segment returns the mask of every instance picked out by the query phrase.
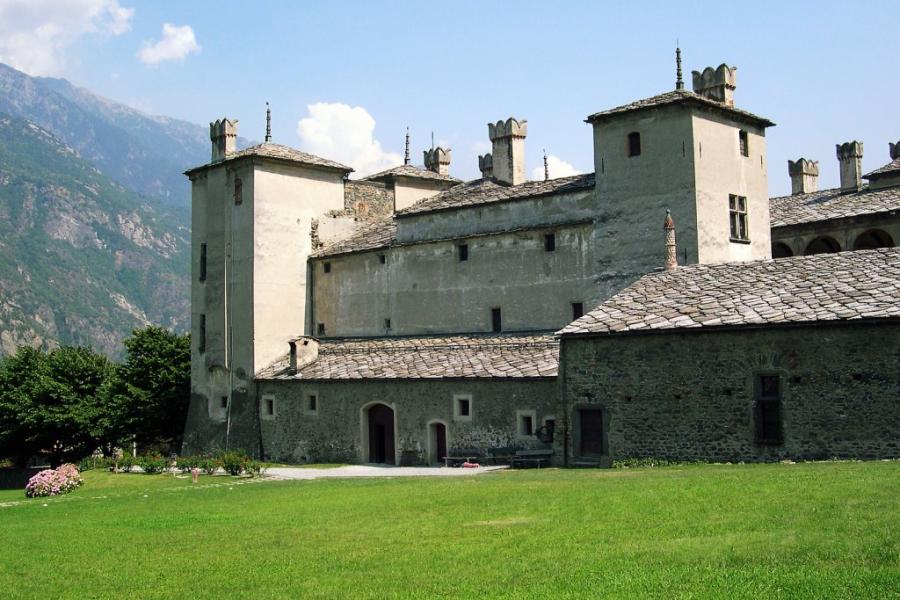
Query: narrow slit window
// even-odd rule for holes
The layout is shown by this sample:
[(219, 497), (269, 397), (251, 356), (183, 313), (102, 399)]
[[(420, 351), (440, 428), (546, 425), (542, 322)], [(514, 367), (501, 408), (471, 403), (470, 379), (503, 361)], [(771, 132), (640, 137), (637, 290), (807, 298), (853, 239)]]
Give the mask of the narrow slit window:
[(326, 328), (324, 323), (318, 323), (317, 326), (317, 335), (320, 336), (324, 336), (326, 332)]
[(228, 397), (223, 395), (220, 399), (220, 406), (222, 409), (226, 409), (228, 405)]
[(327, 274), (332, 272), (331, 271), (331, 264), (330, 262), (327, 262), (323, 263), (323, 272)]
[(756, 400), (755, 407), (756, 441), (760, 444), (779, 444), (783, 442), (782, 427), (782, 411), (781, 378), (777, 375), (759, 375), (756, 379)]
[(384, 319), (384, 327), (386, 330), (390, 330), (391, 328), (391, 319), (387, 318), (388, 319)]
[(314, 394), (310, 394), (307, 398), (307, 411), (312, 412), (317, 412), (318, 408), (318, 397)]
[(498, 333), (502, 331), (502, 321), (501, 308), (497, 307), (491, 309), (492, 332)]
[(207, 276), (207, 244), (202, 242), (200, 249), (199, 279), (201, 282), (206, 280)]
[(544, 235), (544, 243), (545, 251), (552, 252), (556, 250), (556, 238), (555, 233), (549, 233)]
[(459, 244), (457, 247), (458, 257), (458, 261), (461, 262), (468, 261), (469, 255), (469, 248), (467, 244)]
[(207, 344), (207, 334), (206, 317), (205, 313), (200, 315), (198, 348), (200, 352), (205, 352)]
[(628, 156), (633, 157), (641, 155), (641, 137), (639, 132), (630, 132), (627, 137), (628, 145)]
[(274, 399), (268, 398), (267, 397), (265, 407), (266, 411), (266, 415), (270, 416), (274, 416)]
[(243, 199), (242, 180), (239, 178), (235, 178), (234, 183), (234, 202), (236, 206), (242, 204)]
[(382, 264), (386, 264), (386, 255), (384, 254), (379, 254), (379, 263)]

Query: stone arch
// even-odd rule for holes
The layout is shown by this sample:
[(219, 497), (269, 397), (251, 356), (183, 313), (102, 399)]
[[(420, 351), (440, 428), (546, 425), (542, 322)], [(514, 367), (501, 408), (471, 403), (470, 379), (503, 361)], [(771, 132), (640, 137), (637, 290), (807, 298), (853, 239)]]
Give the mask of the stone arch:
[(870, 229), (860, 234), (853, 243), (853, 250), (859, 250), (894, 247), (894, 241), (888, 233), (879, 229)]
[(841, 252), (840, 244), (833, 238), (829, 236), (820, 236), (811, 241), (807, 246), (804, 255), (810, 255)]
[(776, 242), (772, 244), (772, 258), (781, 258), (790, 257), (794, 255), (793, 251), (786, 243), (780, 242)]
[(373, 401), (360, 408), (361, 444), (362, 462), (397, 465), (397, 414), (393, 406), (381, 401)]

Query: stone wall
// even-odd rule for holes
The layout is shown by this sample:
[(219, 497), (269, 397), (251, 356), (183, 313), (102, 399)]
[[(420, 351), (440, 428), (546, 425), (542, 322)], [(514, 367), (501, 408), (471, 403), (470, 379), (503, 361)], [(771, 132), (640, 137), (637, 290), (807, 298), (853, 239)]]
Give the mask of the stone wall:
[[(488, 448), (503, 447), (531, 448), (547, 446), (534, 437), (517, 436), (517, 411), (533, 410), (538, 427), (549, 417), (555, 417), (558, 407), (556, 378), (537, 379), (369, 380), (305, 382), (295, 381), (258, 381), (262, 413), (260, 424), (263, 457), (267, 460), (295, 463), (312, 462), (368, 462), (367, 450), (364, 446), (365, 409), (373, 403), (384, 403), (394, 408), (398, 461), (421, 464), (429, 462), (429, 423), (440, 421), (446, 425), (448, 449), (479, 449), (484, 453)], [(471, 420), (454, 417), (454, 395), (471, 395)], [(308, 410), (308, 395), (317, 395), (317, 411)], [(266, 399), (274, 400), (274, 415), (265, 415)]]
[[(900, 457), (900, 324), (857, 323), (773, 329), (751, 329), (709, 332), (675, 332), (564, 339), (561, 347), (564, 400), (573, 419), (579, 406), (604, 408), (604, 447), (608, 449), (608, 461), (642, 456), (681, 460), (766, 461), (785, 459), (869, 458)], [(767, 446), (755, 444), (754, 381), (757, 374), (780, 374), (782, 385), (782, 445)], [(575, 426), (568, 450), (577, 461)], [(562, 436), (557, 436), (558, 454), (563, 452)]]
[(387, 216), (392, 214), (394, 210), (394, 191), (384, 183), (375, 182), (346, 180), (344, 184), (344, 213), (353, 215), (360, 220), (364, 221)]

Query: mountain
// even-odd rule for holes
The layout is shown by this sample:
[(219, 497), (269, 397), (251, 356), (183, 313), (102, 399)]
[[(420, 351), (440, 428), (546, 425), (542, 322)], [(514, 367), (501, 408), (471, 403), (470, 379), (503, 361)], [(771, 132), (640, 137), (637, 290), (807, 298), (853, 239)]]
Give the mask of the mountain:
[[(163, 206), (124, 187), (51, 132), (28, 120), (0, 114), (0, 354), (12, 353), (19, 344), (48, 348), (61, 344), (87, 344), (113, 357), (121, 356), (121, 341), (134, 328), (153, 323), (185, 331), (189, 323), (189, 209), (185, 206)], [(104, 154), (88, 153), (99, 164), (115, 162), (112, 150), (120, 143), (131, 152), (133, 137), (85, 110), (78, 109), (61, 94), (33, 85), (12, 98), (31, 96), (30, 108), (40, 107), (46, 117), (81, 139), (86, 126)], [(138, 126), (141, 119), (126, 111), (121, 121), (136, 119), (131, 126)], [(0, 107), (11, 102), (8, 92), (1, 92)], [(118, 177), (128, 173), (127, 161), (123, 161)], [(154, 181), (164, 187), (165, 176)], [(177, 168), (203, 161), (194, 159)], [(142, 180), (154, 180), (148, 171)], [(144, 160), (142, 169), (151, 163)]]
[[(152, 116), (93, 94), (62, 79), (33, 77), (0, 63), (0, 112), (26, 119), (49, 131), (114, 180), (136, 193), (154, 199), (162, 204), (186, 207), (190, 202), (190, 189), (188, 181), (181, 173), (188, 168), (209, 161), (210, 146), (208, 128), (196, 124), (164, 117)], [(246, 140), (239, 140), (240, 147), (246, 145)]]

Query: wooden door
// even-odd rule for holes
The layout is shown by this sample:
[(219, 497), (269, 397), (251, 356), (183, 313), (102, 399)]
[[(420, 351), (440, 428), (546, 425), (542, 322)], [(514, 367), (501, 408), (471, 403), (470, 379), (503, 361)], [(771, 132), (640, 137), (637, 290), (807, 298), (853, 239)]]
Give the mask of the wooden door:
[(434, 430), (435, 450), (435, 461), (439, 463), (443, 463), (445, 458), (447, 455), (447, 443), (446, 426), (442, 423), (434, 423), (432, 426)]
[(580, 455), (587, 457), (598, 457), (602, 455), (603, 449), (602, 438), (603, 434), (602, 411), (599, 409), (583, 409), (579, 411), (580, 423)]
[(395, 464), (394, 423), (393, 409), (385, 405), (379, 404), (370, 408), (368, 412), (369, 450), (369, 462), (378, 463)]

